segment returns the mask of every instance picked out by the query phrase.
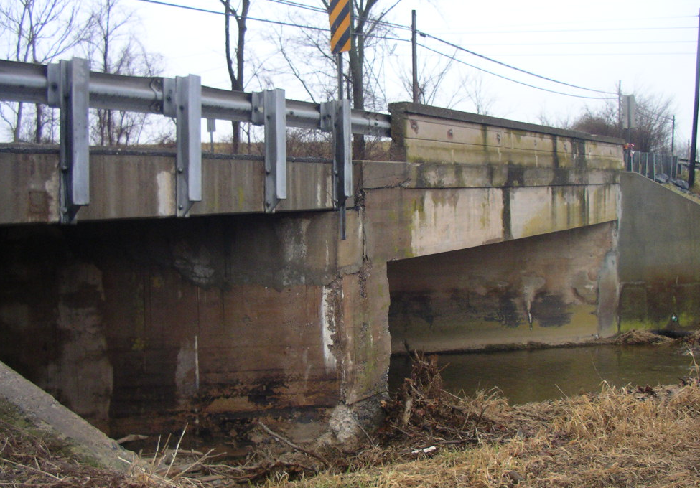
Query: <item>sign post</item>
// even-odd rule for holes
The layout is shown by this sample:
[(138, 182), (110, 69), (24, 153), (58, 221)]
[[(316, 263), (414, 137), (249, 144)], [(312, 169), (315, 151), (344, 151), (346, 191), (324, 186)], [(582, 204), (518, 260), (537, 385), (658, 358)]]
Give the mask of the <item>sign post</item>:
[[(331, 37), (330, 41), (332, 54), (336, 55), (338, 95), (338, 109), (334, 118), (335, 124), (333, 132), (334, 136), (335, 154), (333, 167), (335, 186), (335, 198), (340, 212), (340, 233), (342, 241), (346, 239), (346, 198), (352, 194), (347, 188), (352, 176), (352, 156), (348, 149), (351, 130), (349, 123), (350, 114), (349, 102), (344, 102), (342, 53), (350, 51), (351, 47), (352, 5), (351, 0), (330, 0), (329, 14)], [(344, 118), (348, 118), (348, 124), (344, 123)], [(343, 104), (349, 104), (344, 111)]]
[(622, 98), (622, 105), (621, 109), (622, 119), (622, 127), (626, 129), (632, 129), (637, 127), (636, 122), (636, 104), (634, 95), (623, 95)]

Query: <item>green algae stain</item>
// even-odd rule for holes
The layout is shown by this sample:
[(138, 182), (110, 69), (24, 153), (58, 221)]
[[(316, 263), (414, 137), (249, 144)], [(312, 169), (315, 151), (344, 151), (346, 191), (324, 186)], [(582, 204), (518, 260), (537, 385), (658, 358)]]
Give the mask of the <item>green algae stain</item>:
[(244, 208), (245, 200), (245, 192), (243, 187), (239, 186), (237, 189), (237, 205), (238, 209), (242, 209)]

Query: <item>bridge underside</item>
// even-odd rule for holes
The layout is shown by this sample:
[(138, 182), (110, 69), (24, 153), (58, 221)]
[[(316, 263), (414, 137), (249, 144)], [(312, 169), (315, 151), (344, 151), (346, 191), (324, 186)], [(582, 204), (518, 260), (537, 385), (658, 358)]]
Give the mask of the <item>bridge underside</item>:
[(535, 343), (551, 344), (566, 343), (580, 343), (617, 332), (617, 265), (613, 240), (616, 232), (615, 223), (604, 223), (593, 226), (456, 251), (388, 263), (388, 276), (391, 293), (389, 320), (393, 354), (417, 350), (440, 352), (487, 348), (501, 348), (516, 344)]

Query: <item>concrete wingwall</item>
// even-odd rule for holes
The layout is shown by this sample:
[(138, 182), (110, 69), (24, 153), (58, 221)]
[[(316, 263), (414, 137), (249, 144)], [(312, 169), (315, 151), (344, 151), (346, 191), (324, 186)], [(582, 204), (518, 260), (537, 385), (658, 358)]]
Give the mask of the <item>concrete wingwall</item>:
[(639, 175), (630, 173), (621, 175), (621, 189), (622, 199), (619, 238), (620, 255), (619, 262), (619, 272), (621, 289), (619, 317), (621, 330), (647, 328), (658, 329), (670, 326), (690, 327), (700, 325), (700, 205), (694, 201)]

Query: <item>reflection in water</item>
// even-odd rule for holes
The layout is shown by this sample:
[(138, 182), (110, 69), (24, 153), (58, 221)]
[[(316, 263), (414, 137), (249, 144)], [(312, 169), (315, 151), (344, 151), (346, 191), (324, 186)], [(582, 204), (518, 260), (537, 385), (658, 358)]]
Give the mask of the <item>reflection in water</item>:
[[(480, 353), (447, 354), (439, 356), (439, 364), (444, 368), (442, 374), (445, 388), (456, 393), (463, 391), (469, 396), (479, 389), (500, 388), (511, 403), (516, 404), (559, 398), (564, 396), (599, 390), (602, 382), (606, 381), (614, 386), (672, 384), (678, 383), (680, 377), (688, 375), (692, 358), (683, 355), (677, 345), (659, 345), (655, 346), (609, 346), (566, 348)], [(390, 391), (395, 391), (404, 377), (410, 375), (410, 360), (407, 356), (392, 357), (389, 380)]]

